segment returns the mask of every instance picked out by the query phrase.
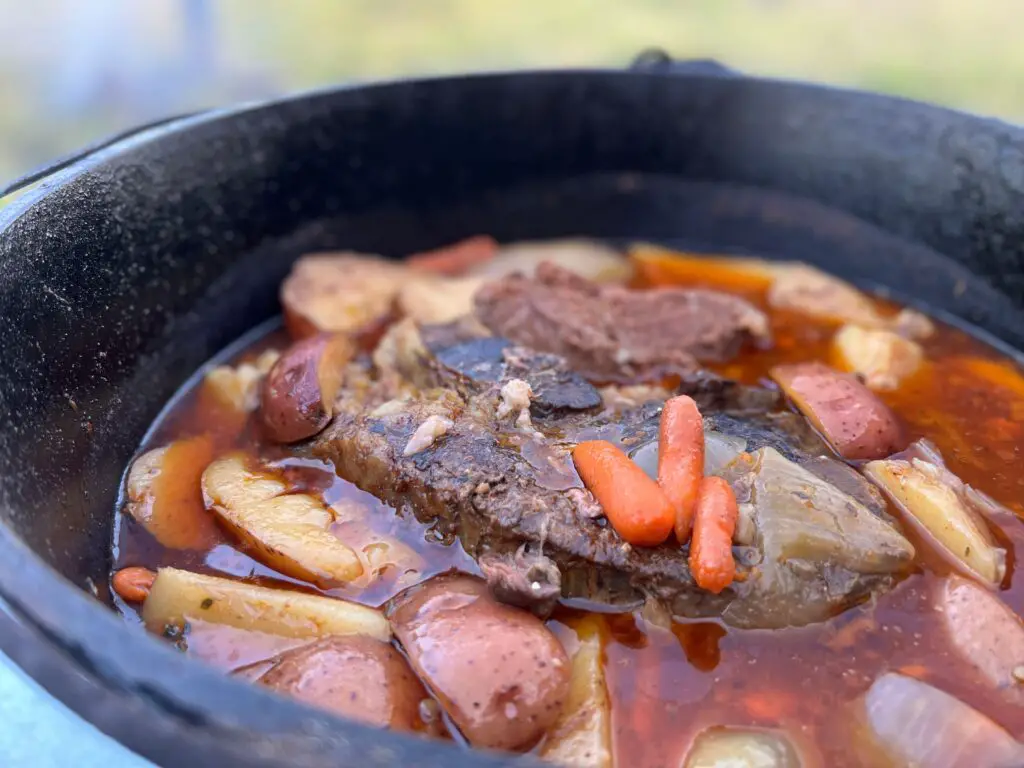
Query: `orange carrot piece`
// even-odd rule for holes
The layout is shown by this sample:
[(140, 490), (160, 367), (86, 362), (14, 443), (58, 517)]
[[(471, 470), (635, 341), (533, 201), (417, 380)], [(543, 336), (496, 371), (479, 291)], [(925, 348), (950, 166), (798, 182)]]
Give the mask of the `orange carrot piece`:
[(701, 588), (717, 594), (732, 583), (735, 577), (735, 564), (731, 546), (738, 516), (738, 508), (734, 493), (726, 481), (720, 477), (712, 476), (703, 479), (700, 485), (694, 518), (693, 533), (689, 555), (689, 565), (696, 582)]
[(647, 476), (641, 468), (620, 449), (608, 441), (595, 440), (578, 443), (573, 452), (573, 461), (584, 484), (601, 505), (608, 520), (614, 529), (625, 541), (637, 546), (655, 546), (664, 542), (672, 532), (675, 516), (672, 506), (658, 484)]
[(704, 473), (704, 438), (702, 417), (694, 400), (688, 396), (682, 395), (670, 399), (665, 403), (660, 422), (658, 468), (658, 483), (673, 506), (675, 517), (674, 528), (677, 541), (683, 545), (690, 536), (694, 509), (701, 480)]
[(114, 574), (112, 580), (112, 587), (119, 596), (127, 602), (143, 602), (148, 596), (156, 577), (154, 572), (142, 567), (134, 566), (121, 569)]
[(435, 250), (410, 255), (407, 259), (409, 266), (418, 270), (446, 276), (460, 276), (473, 267), (489, 262), (496, 256), (499, 246), (495, 239), (487, 235), (477, 235)]

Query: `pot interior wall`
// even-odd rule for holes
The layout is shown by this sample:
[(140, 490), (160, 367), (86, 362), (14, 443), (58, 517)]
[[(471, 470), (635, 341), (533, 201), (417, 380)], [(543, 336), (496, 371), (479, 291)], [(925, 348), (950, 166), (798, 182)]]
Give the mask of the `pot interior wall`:
[[(4, 523), (67, 579), (105, 594), (113, 508), (122, 471), (161, 405), (196, 367), (243, 332), (276, 313), (276, 288), (293, 258), (309, 250), (341, 248), (397, 255), (485, 231), (503, 240), (576, 235), (649, 240), (702, 249), (753, 253), (816, 263), (868, 287), (886, 286), (904, 298), (964, 318), (1013, 346), (1024, 347), (1024, 326), (1017, 310), (1024, 210), (1010, 181), (964, 175), (950, 156), (975, 158), (979, 130), (997, 144), (1006, 128), (904, 103), (762, 81), (591, 73), (447, 80), (325, 94), (163, 130), (107, 151), (71, 178), (58, 180), (30, 206), (13, 206), (0, 221), (0, 334), (5, 346), (0, 362), (0, 511)], [(1001, 292), (976, 274), (1007, 276)]]

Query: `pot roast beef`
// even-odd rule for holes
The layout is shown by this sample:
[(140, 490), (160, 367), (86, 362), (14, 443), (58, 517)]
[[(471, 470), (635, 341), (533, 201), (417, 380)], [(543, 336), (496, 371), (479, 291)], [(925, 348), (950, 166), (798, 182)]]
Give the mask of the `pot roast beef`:
[(599, 285), (564, 269), (546, 263), (539, 266), (534, 277), (514, 274), (484, 285), (475, 295), (475, 315), (489, 330), (526, 347), (563, 356), (573, 370), (595, 381), (647, 380), (668, 374), (696, 372), (699, 362), (725, 361), (733, 357), (745, 342), (765, 343), (770, 335), (766, 315), (741, 298), (705, 289), (661, 288), (639, 291), (616, 285)]
[[(662, 400), (622, 408), (606, 407), (557, 355), (537, 353), (498, 337), (469, 337), (443, 329), (407, 326), (378, 363), (395, 364), (414, 385), (389, 402), (368, 404), (358, 391), (342, 395), (334, 422), (314, 443), (314, 453), (333, 462), (339, 475), (460, 543), (478, 562), (498, 599), (546, 612), (558, 598), (581, 598), (626, 608), (652, 599), (679, 617), (718, 617), (740, 627), (794, 626), (823, 619), (891, 584), (909, 564), (914, 550), (875, 504), (864, 480), (825, 456), (827, 448), (799, 416), (787, 410), (776, 392), (701, 375), (685, 378), (682, 387), (702, 404), (707, 440), (721, 435), (728, 452), (720, 470), (738, 490), (742, 520), (735, 552), (740, 577), (718, 596), (697, 588), (689, 571), (687, 549), (672, 544), (638, 549), (621, 540), (608, 524), (599, 505), (581, 483), (572, 465), (571, 450), (576, 441), (596, 438), (613, 440), (632, 455), (655, 450)], [(525, 404), (533, 418), (525, 420), (506, 407), (510, 387), (531, 380), (538, 388)], [(845, 479), (843, 491), (829, 480), (830, 475)], [(547, 399), (535, 410), (541, 391)]]

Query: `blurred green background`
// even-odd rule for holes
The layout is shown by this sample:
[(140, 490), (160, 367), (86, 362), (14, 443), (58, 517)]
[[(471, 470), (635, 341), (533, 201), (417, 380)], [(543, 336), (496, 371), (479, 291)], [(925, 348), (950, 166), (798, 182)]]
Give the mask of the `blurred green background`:
[(546, 66), (623, 66), (640, 50), (657, 45), (680, 57), (713, 57), (750, 73), (808, 79), (900, 94), (1024, 122), (1024, 50), (1016, 23), (1024, 0), (523, 0), (34, 0), (0, 0), (0, 179), (9, 179), (77, 146), (142, 121), (169, 114), (349, 80), (465, 70)]

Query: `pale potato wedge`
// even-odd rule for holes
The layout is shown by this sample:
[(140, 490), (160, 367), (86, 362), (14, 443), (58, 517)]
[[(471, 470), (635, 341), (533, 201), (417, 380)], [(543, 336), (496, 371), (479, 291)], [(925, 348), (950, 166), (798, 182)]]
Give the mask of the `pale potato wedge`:
[(204, 378), (203, 388), (214, 397), (217, 402), (240, 413), (247, 413), (253, 411), (258, 407), (260, 399), (260, 383), (278, 360), (280, 353), (276, 350), (266, 350), (252, 363), (245, 363), (235, 366), (218, 366), (208, 371)]
[(422, 324), (438, 324), (450, 322), (473, 312), (473, 296), (485, 280), (480, 277), (440, 277), (411, 275), (409, 280), (405, 282), (398, 295), (398, 308), (402, 314)]
[(349, 582), (363, 575), (363, 566), (356, 552), (335, 536), (331, 529), (335, 521), (334, 514), (321, 500), (308, 494), (286, 494), (287, 486), (272, 475), (253, 471), (247, 467), (245, 455), (235, 453), (212, 462), (203, 475), (203, 492), (208, 504), (225, 526), (241, 540), (256, 558), (282, 573), (325, 587)]
[(387, 641), (391, 635), (388, 621), (380, 611), (343, 600), (263, 587), (222, 578), (198, 574), (172, 568), (161, 568), (143, 606), (142, 617), (148, 629), (161, 635), (168, 626), (181, 628), (192, 619), (280, 636), (299, 638), (359, 634)]
[(201, 474), (213, 455), (213, 442), (207, 435), (173, 441), (167, 446), (151, 450), (139, 456), (132, 464), (127, 477), (125, 510), (165, 547), (172, 549), (205, 549), (217, 542), (220, 538), (213, 518), (204, 507), (200, 486)]
[(575, 626), (580, 645), (571, 662), (569, 692), (557, 722), (549, 731), (540, 753), (543, 759), (572, 768), (610, 768), (613, 763), (611, 736), (611, 707), (606, 684), (603, 662), (602, 617), (591, 615)]
[(876, 483), (905, 514), (906, 518), (954, 565), (963, 573), (990, 585), (995, 585), (1002, 581), (1006, 571), (1005, 551), (997, 545), (983, 517), (965, 502), (948, 483), (944, 482), (942, 469), (922, 460), (887, 459), (869, 462), (864, 468), (865, 474)]
[(469, 273), (490, 279), (495, 279), (517, 272), (532, 277), (540, 263), (549, 262), (598, 283), (626, 283), (633, 275), (633, 264), (619, 252), (609, 246), (594, 240), (580, 239), (559, 239), (547, 241), (524, 241), (504, 245), (499, 249), (496, 257), (475, 268)]
[(865, 328), (857, 325), (848, 324), (839, 330), (833, 340), (833, 349), (840, 365), (844, 370), (861, 375), (869, 388), (882, 391), (897, 389), (902, 381), (917, 371), (923, 362), (924, 356), (920, 345), (892, 331)]

